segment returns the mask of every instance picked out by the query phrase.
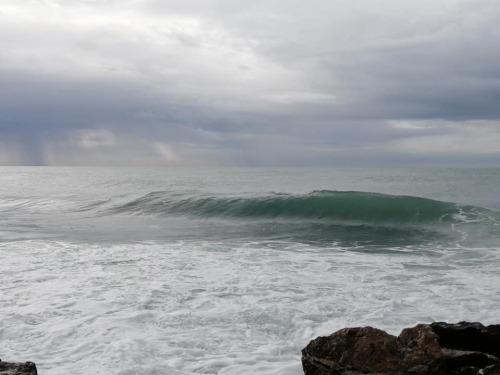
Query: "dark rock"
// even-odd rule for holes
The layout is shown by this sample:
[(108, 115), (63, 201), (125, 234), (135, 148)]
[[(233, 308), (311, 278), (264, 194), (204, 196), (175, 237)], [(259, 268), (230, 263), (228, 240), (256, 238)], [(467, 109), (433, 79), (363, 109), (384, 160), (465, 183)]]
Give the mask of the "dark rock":
[(399, 337), (392, 336), (383, 331), (372, 327), (352, 328), (343, 329), (327, 337), (320, 337), (311, 341), (307, 347), (302, 351), (302, 362), (305, 375), (352, 374), (422, 374), (446, 374), (445, 367), (445, 362), (435, 334), (428, 326), (421, 325), (403, 330)]
[(491, 354), (500, 358), (500, 325), (491, 325), (486, 327), (480, 323), (461, 322), (456, 324), (451, 324), (440, 322), (435, 322), (430, 325), (434, 332), (438, 335), (440, 344), (447, 348), (482, 352)]
[(489, 366), (483, 369), (481, 375), (500, 375), (500, 364), (495, 365)]
[(418, 375), (500, 375), (500, 361), (498, 354), (500, 350), (500, 325), (486, 327), (479, 323), (469, 323), (463, 322), (458, 324), (436, 323), (429, 325), (420, 325), (404, 329), (397, 338), (373, 327), (344, 328), (326, 337), (319, 337), (309, 343), (302, 351), (302, 364), (305, 375), (354, 375), (363, 374), (380, 375), (384, 374), (393, 375), (407, 374)]
[(20, 363), (4, 362), (0, 361), (0, 375), (37, 375), (37, 369), (35, 363), (31, 362)]
[(460, 350), (448, 349), (444, 348), (443, 351), (448, 370), (451, 374), (460, 369), (467, 367), (476, 368), (476, 374), (479, 369), (492, 365), (496, 364), (498, 362), (498, 358), (489, 354), (481, 352), (465, 351)]

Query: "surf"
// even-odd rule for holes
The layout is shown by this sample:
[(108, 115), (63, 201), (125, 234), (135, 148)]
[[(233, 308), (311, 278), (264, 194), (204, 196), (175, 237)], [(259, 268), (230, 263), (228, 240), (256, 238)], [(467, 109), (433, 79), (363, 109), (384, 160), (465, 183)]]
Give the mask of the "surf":
[(485, 208), (435, 200), (421, 197), (411, 196), (392, 195), (370, 192), (317, 190), (306, 194), (274, 193), (256, 196), (228, 196), (206, 195), (174, 196), (166, 192), (151, 192), (139, 198), (111, 208), (107, 212), (125, 214), (157, 215), (161, 216), (180, 215), (210, 218), (214, 217), (234, 219), (272, 219), (303, 220), (327, 223), (359, 223), (377, 225), (391, 224), (396, 225), (427, 224), (449, 223), (454, 224), (470, 222), (498, 222), (499, 213)]

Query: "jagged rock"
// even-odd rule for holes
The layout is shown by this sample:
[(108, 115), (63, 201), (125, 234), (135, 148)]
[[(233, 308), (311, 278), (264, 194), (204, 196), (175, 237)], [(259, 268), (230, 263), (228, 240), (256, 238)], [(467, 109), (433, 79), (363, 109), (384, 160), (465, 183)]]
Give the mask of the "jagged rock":
[(438, 335), (440, 344), (446, 348), (463, 350), (484, 352), (500, 358), (500, 325), (491, 325), (486, 327), (480, 323), (461, 322), (456, 324), (450, 324), (442, 322), (435, 322), (430, 325), (434, 332)]
[(489, 366), (483, 369), (481, 375), (500, 375), (500, 364), (495, 365)]
[(0, 361), (0, 375), (37, 375), (37, 369), (35, 363), (31, 362), (20, 363), (4, 362)]
[[(487, 353), (472, 351), (468, 351), (449, 349), (443, 348), (442, 350), (447, 366), (448, 372), (455, 374), (467, 374), (470, 372), (463, 372), (467, 367), (475, 370), (474, 374), (476, 374), (478, 370), (497, 363), (498, 362), (498, 358)], [(462, 372), (456, 372), (461, 370)]]
[(399, 337), (390, 335), (383, 331), (372, 327), (352, 328), (343, 329), (327, 337), (319, 337), (311, 342), (302, 352), (302, 358), (303, 368), (306, 375), (353, 374), (376, 374), (380, 373), (389, 374), (427, 374), (431, 373), (440, 374), (446, 374), (444, 367), (445, 363), (442, 352), (435, 334), (428, 326), (422, 325), (403, 330)]
[(479, 323), (470, 323), (462, 322), (457, 324), (437, 323), (406, 328), (396, 337), (373, 327), (348, 328), (342, 329), (326, 337), (319, 337), (309, 343), (302, 351), (302, 364), (305, 375), (351, 375), (364, 374), (379, 375), (383, 374), (394, 375), (404, 374), (421, 375), (500, 375), (500, 361), (498, 354), (500, 347), (500, 325), (486, 327)]

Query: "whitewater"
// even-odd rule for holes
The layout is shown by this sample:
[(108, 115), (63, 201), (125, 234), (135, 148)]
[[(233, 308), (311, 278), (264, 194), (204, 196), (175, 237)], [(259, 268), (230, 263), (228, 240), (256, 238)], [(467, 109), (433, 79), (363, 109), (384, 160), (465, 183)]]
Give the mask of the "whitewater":
[(372, 325), (396, 334), (404, 327), (435, 321), (480, 321), (486, 324), (498, 323), (500, 308), (500, 169), (485, 169), (176, 169), (1, 167), (0, 172), (0, 309), (0, 359), (7, 361), (35, 361), (40, 374), (262, 374), (301, 375), (300, 350), (317, 335), (326, 335), (345, 326)]

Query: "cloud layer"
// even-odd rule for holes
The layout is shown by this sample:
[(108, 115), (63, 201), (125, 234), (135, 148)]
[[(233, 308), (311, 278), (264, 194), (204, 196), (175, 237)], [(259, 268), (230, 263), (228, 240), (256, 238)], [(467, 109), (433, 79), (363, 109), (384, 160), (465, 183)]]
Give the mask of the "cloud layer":
[(3, 0), (0, 11), (0, 164), (85, 165), (414, 165), (426, 164), (498, 166), (500, 157), (500, 73), (500, 28), (500, 4), (495, 0), (468, 0), (408, 1), (369, 0), (356, 2), (313, 0), (306, 3), (295, 0), (256, 1), (222, 0), (199, 1), (151, 0), (105, 1)]

